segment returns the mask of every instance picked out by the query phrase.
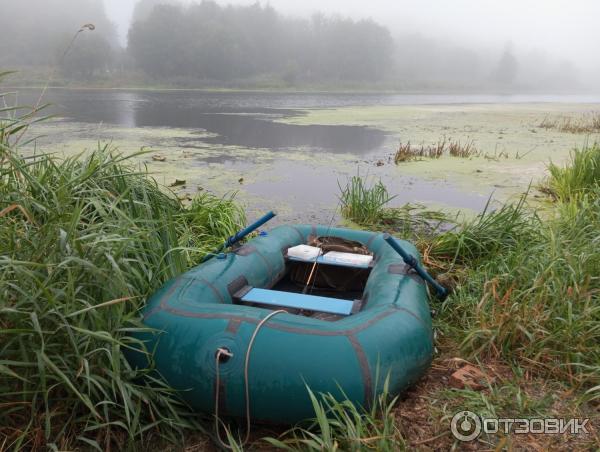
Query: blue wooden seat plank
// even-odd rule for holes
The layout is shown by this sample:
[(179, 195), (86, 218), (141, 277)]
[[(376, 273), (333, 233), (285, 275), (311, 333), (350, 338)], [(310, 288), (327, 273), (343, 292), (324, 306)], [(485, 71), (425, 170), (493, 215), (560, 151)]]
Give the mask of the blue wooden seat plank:
[(255, 303), (266, 305), (308, 310), (341, 315), (350, 315), (352, 311), (354, 303), (353, 301), (333, 298), (272, 290), (256, 288), (252, 288), (240, 299), (244, 302)]
[[(367, 265), (355, 264), (345, 262), (341, 262), (325, 260), (322, 255), (317, 257), (317, 262), (318, 264), (338, 266), (347, 267), (367, 269), (372, 267), (372, 263)], [(316, 259), (302, 259), (294, 257), (289, 256), (285, 255), (287, 259), (293, 261), (310, 263), (314, 263)]]

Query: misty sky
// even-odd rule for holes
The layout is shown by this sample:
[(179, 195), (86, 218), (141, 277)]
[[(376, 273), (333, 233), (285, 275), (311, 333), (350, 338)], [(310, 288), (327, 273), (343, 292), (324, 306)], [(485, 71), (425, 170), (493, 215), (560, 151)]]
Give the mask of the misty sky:
[[(522, 51), (543, 50), (553, 57), (569, 59), (581, 68), (596, 68), (600, 66), (600, 28), (597, 23), (600, 16), (600, 1), (592, 0), (370, 0), (272, 0), (268, 3), (282, 13), (297, 16), (306, 16), (318, 11), (330, 14), (334, 13), (355, 18), (369, 17), (389, 27), (393, 34), (404, 32), (419, 32), (430, 38), (449, 40), (467, 47), (497, 47), (509, 41)], [(135, 0), (104, 0), (110, 19), (118, 25), (121, 38), (124, 43)], [(253, 4), (257, 0), (218, 0), (219, 4)], [(180, 0), (185, 4), (192, 0)]]

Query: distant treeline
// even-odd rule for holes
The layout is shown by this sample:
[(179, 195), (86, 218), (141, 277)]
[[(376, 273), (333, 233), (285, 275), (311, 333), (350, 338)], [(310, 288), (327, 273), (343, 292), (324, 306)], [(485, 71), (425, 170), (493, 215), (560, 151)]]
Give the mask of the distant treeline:
[[(60, 67), (63, 81), (125, 83), (195, 87), (222, 86), (264, 86), (381, 87), (413, 89), (472, 89), (572, 86), (576, 83), (574, 67), (567, 62), (555, 62), (540, 52), (517, 57), (511, 45), (500, 47), (492, 52), (429, 39), (420, 34), (403, 33), (393, 37), (389, 30), (371, 20), (352, 20), (336, 16), (330, 17), (318, 14), (306, 19), (292, 18), (281, 15), (269, 5), (223, 6), (209, 0), (183, 5), (176, 0), (138, 0), (128, 34), (128, 44), (125, 48), (118, 42), (116, 30), (107, 17), (101, 0), (20, 0), (3, 4), (0, 16), (0, 69), (20, 69), (26, 72), (43, 74), (56, 64)], [(72, 48), (64, 55), (75, 31), (87, 21), (96, 24), (96, 31), (81, 33)]]
[(129, 53), (144, 72), (157, 79), (180, 77), (228, 81), (276, 75), (289, 83), (330, 81), (357, 82), (380, 81), (392, 67), (394, 43), (387, 29), (369, 20), (359, 21), (315, 16), (310, 20), (295, 20), (283, 18), (272, 7), (259, 5), (232, 7), (222, 7), (214, 3), (206, 1), (188, 6), (160, 5), (155, 7), (145, 19), (134, 21), (129, 32)]

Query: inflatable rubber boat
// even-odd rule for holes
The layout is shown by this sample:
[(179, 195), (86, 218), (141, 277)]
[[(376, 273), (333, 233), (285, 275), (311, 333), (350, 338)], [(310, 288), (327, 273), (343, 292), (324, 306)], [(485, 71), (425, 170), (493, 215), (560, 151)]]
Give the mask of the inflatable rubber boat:
[[(287, 225), (274, 228), (226, 254), (221, 253), (169, 282), (150, 298), (144, 311), (144, 324), (159, 332), (138, 335), (154, 353), (156, 369), (173, 388), (177, 389), (193, 409), (206, 413), (240, 417), (251, 415), (253, 421), (283, 424), (290, 424), (314, 416), (307, 386), (315, 393), (331, 393), (342, 399), (346, 397), (356, 404), (367, 407), (383, 389), (384, 380), (389, 376), (390, 394), (397, 394), (420, 378), (430, 366), (433, 352), (432, 326), (425, 282), (412, 267), (418, 267), (418, 252), (412, 244), (379, 233), (309, 225)], [(322, 243), (336, 239), (372, 258), (371, 262), (327, 258), (327, 253), (308, 260), (288, 255), (288, 250), (299, 245)], [(134, 365), (146, 366), (141, 353), (132, 352), (128, 357)], [(395, 250), (399, 245), (413, 261), (411, 267)]]

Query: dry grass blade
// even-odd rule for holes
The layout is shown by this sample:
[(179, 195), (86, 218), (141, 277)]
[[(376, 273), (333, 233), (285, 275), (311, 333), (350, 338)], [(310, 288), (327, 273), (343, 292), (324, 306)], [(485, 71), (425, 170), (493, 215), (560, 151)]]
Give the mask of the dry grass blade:
[(29, 222), (35, 225), (35, 223), (30, 215), (21, 205), (15, 204), (12, 205), (5, 208), (0, 211), (0, 217), (2, 217), (13, 211), (18, 209), (26, 218)]

